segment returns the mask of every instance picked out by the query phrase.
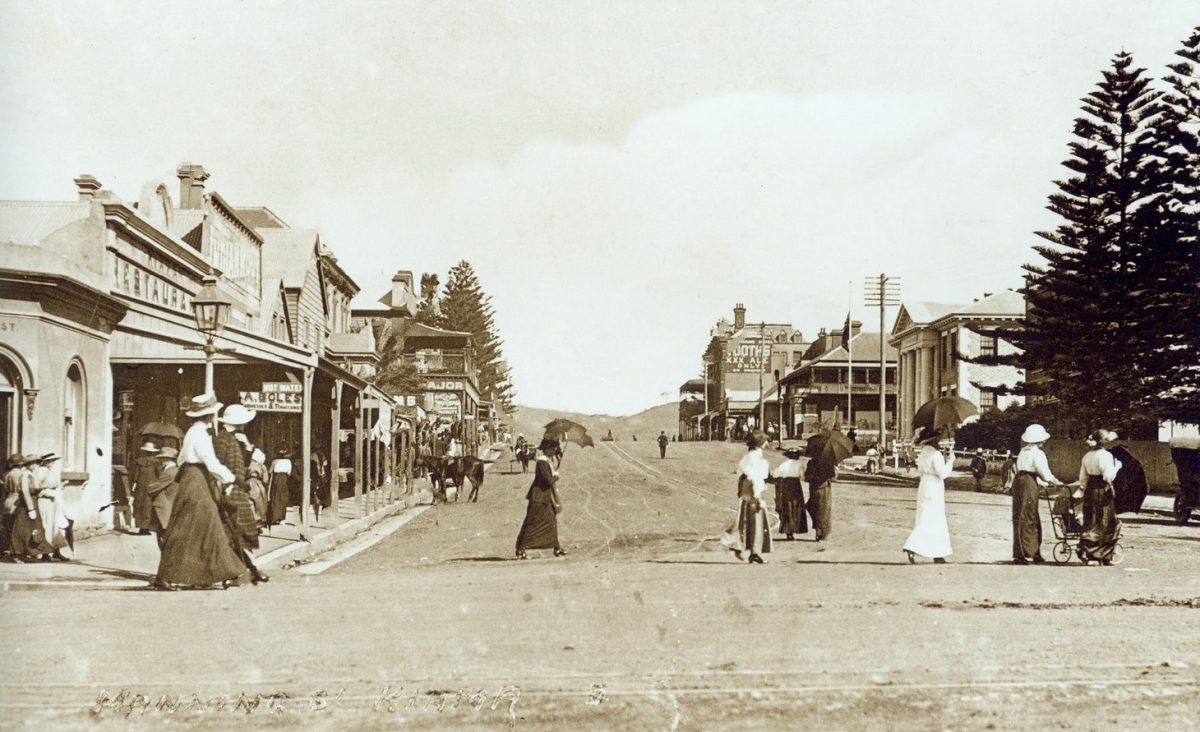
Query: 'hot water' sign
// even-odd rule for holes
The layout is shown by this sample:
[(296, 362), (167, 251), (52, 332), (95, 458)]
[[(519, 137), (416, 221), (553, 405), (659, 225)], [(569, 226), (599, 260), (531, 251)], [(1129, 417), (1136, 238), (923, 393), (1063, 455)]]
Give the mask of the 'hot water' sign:
[(272, 412), (303, 413), (303, 384), (287, 382), (263, 382), (261, 391), (243, 391), (239, 392), (243, 406), (257, 411)]

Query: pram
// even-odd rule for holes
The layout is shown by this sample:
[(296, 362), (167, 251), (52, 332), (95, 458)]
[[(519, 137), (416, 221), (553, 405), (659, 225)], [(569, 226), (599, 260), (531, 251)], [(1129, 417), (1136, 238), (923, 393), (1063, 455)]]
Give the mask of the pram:
[[(1079, 489), (1078, 483), (1062, 485), (1057, 496), (1052, 497), (1047, 490), (1045, 494), (1045, 499), (1050, 510), (1052, 528), (1056, 542), (1052, 550), (1053, 559), (1059, 564), (1069, 563), (1076, 555), (1077, 545), (1083, 533), (1082, 496), (1077, 497), (1073, 494)], [(1123, 558), (1123, 550), (1119, 541), (1114, 548), (1112, 564), (1120, 564)]]
[(1190, 518), (1193, 510), (1200, 505), (1200, 438), (1173, 438), (1169, 444), (1173, 462), (1176, 468), (1179, 486), (1173, 506), (1173, 513), (1177, 524), (1183, 526)]

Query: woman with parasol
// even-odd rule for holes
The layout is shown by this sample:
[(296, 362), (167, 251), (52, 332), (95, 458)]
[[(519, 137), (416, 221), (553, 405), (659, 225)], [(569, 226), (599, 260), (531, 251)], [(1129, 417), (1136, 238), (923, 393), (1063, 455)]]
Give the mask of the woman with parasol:
[(944, 480), (952, 473), (953, 465), (947, 461), (937, 446), (942, 436), (941, 431), (930, 427), (923, 427), (914, 440), (920, 447), (917, 463), (920, 479), (917, 496), (915, 524), (904, 545), (903, 549), (910, 563), (916, 563), (915, 555), (933, 559), (935, 563), (945, 563), (945, 558), (952, 553), (945, 511), (945, 489)]
[(1016, 459), (1017, 474), (1013, 481), (1012, 492), (1013, 555), (1014, 563), (1023, 565), (1032, 562), (1038, 564), (1044, 562), (1040, 549), (1042, 533), (1038, 503), (1040, 491), (1039, 481), (1052, 485), (1063, 485), (1051, 472), (1046, 456), (1040, 447), (1051, 437), (1041, 424), (1032, 424), (1021, 434), (1022, 448)]
[(565, 556), (566, 552), (560, 547), (557, 531), (557, 514), (561, 512), (562, 507), (556, 487), (558, 477), (550, 462), (550, 452), (557, 444), (553, 439), (543, 439), (538, 448), (535, 469), (535, 475), (526, 497), (528, 502), (526, 515), (516, 541), (516, 558), (527, 559), (526, 549), (553, 549), (555, 556)]
[(825, 431), (809, 438), (807, 446), (808, 463), (805, 469), (804, 479), (809, 485), (808, 511), (811, 516), (817, 543), (830, 537), (832, 527), (832, 481), (836, 476), (838, 464), (853, 455), (853, 443), (839, 431)]
[(1105, 430), (1096, 430), (1085, 440), (1088, 448), (1081, 461), (1079, 481), (1084, 490), (1084, 510), (1085, 522), (1077, 549), (1078, 557), (1086, 564), (1090, 561), (1097, 561), (1103, 565), (1111, 565), (1120, 530), (1120, 522), (1116, 517), (1115, 494), (1113, 482), (1123, 465), (1105, 446), (1108, 435)]

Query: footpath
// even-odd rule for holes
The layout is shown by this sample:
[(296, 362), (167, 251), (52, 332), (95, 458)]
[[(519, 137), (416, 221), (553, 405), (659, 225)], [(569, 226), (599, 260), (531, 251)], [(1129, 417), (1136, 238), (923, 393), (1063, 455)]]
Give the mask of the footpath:
[[(144, 588), (155, 576), (160, 554), (155, 536), (115, 530), (111, 530), (76, 541), (74, 550), (63, 548), (63, 554), (71, 559), (67, 562), (0, 563), (0, 591), (81, 588)], [(349, 497), (340, 500), (336, 508), (322, 511), (319, 522), (311, 514), (308, 528), (300, 524), (298, 507), (289, 508), (284, 522), (261, 532), (255, 558), (260, 569), (268, 572), (306, 561), (347, 541), (385, 520), (405, 513), (418, 514), (427, 509), (433, 498), (427, 490), (411, 495), (393, 495), (389, 498), (384, 487), (363, 495), (363, 514), (358, 517), (357, 498)]]

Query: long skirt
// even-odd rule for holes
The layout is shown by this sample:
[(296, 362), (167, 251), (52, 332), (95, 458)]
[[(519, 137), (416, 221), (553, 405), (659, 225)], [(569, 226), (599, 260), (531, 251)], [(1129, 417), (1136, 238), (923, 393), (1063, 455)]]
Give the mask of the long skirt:
[(739, 548), (752, 554), (759, 555), (771, 552), (772, 546), (772, 540), (768, 518), (764, 504), (760, 501), (751, 498), (742, 500), (739, 511), (738, 526), (738, 537), (740, 544)]
[(290, 496), (289, 477), (287, 473), (271, 473), (268, 491), (268, 501), (264, 523), (269, 526), (282, 523), (285, 519)]
[(237, 555), (222, 521), (217, 503), (210, 489), (207, 471), (198, 465), (189, 463), (181, 466), (177, 475), (178, 488), (165, 538), (157, 574), (159, 581), (171, 584), (205, 586), (238, 578), (246, 569)]
[(808, 532), (808, 520), (801, 480), (794, 478), (782, 478), (776, 487), (776, 507), (780, 522), (780, 532), (790, 537), (796, 534), (804, 534)]
[(931, 476), (924, 476), (918, 486), (915, 524), (904, 545), (904, 549), (928, 558), (942, 558), (950, 555), (952, 551), (945, 510), (944, 483), (941, 479)]
[(62, 501), (43, 492), (37, 499), (39, 524), (41, 529), (42, 543), (33, 550), (42, 554), (51, 554), (69, 545), (65, 534), (66, 520), (62, 513)]
[(557, 532), (557, 517), (551, 504), (539, 502), (529, 502), (526, 515), (516, 541), (517, 552), (527, 549), (556, 549), (560, 548)]
[(1085, 511), (1086, 518), (1083, 533), (1078, 544), (1079, 556), (1086, 561), (1110, 562), (1113, 557), (1115, 547), (1119, 538), (1120, 522), (1115, 513), (1115, 496), (1102, 476), (1089, 476), (1084, 493)]
[(827, 481), (816, 487), (810, 487), (810, 495), (808, 503), (808, 508), (812, 519), (817, 541), (824, 540), (830, 536), (832, 528), (831, 514), (832, 510), (832, 481)]
[(19, 504), (13, 520), (13, 525), (11, 530), (10, 547), (13, 557), (24, 558), (32, 555), (36, 546), (35, 535), (40, 535), (39, 523), (37, 518), (30, 518), (27, 511), (23, 505)]
[(252, 500), (247, 492), (234, 488), (224, 499), (222, 503), (222, 516), (231, 539), (238, 550), (251, 549), (257, 549), (259, 545), (258, 526), (254, 511)]
[(1024, 562), (1033, 559), (1041, 560), (1040, 547), (1042, 539), (1042, 528), (1038, 503), (1040, 490), (1035, 477), (1029, 472), (1019, 472), (1014, 479), (1012, 489), (1013, 559), (1018, 562)]

